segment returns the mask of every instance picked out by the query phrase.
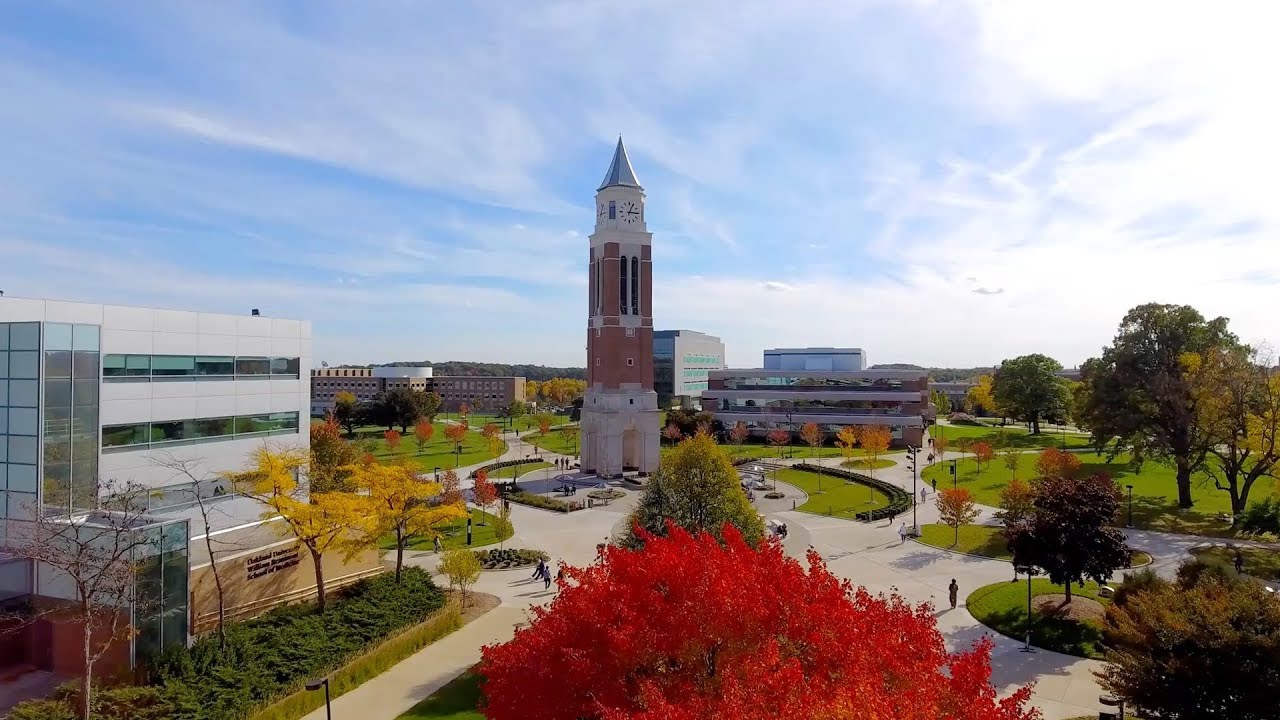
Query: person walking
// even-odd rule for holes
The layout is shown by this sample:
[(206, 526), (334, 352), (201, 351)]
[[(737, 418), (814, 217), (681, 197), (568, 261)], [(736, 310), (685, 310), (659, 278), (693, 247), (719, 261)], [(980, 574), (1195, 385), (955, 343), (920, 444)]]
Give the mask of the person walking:
[(549, 590), (551, 586), (552, 578), (549, 567), (549, 565), (544, 565), (543, 574), (544, 585), (544, 589)]
[(1237, 548), (1234, 555), (1234, 567), (1238, 575), (1239, 574), (1243, 574), (1243, 570), (1244, 560), (1241, 551)]
[(958, 591), (958, 586), (957, 581), (953, 578), (950, 583), (948, 589), (951, 608), (954, 609), (957, 607)]
[(532, 576), (533, 579), (538, 579), (542, 577), (547, 571), (546, 564), (545, 560), (540, 559), (538, 564), (535, 568), (535, 570)]
[(925, 502), (927, 494), (927, 488), (921, 488), (920, 493), (920, 500), (922, 504)]
[(438, 554), (442, 552), (442, 543), (438, 534), (433, 540), (434, 551)]
[(931, 480), (932, 486), (933, 489), (936, 494), (937, 490), (937, 479), (935, 478)]
[(900, 543), (905, 543), (906, 538), (908, 533), (904, 521), (900, 526), (898, 533), (900, 537)]

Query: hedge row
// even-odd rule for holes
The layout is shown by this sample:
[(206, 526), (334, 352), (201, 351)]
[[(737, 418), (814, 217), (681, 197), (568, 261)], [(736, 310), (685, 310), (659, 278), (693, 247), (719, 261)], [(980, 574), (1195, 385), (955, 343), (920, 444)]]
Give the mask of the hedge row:
[(835, 469), (802, 463), (791, 466), (795, 469), (818, 473), (829, 476), (834, 476), (875, 489), (887, 495), (890, 501), (886, 506), (872, 510), (856, 513), (854, 518), (866, 522), (872, 522), (901, 514), (911, 507), (912, 496), (897, 486), (862, 474), (840, 469)]
[(548, 560), (549, 556), (545, 552), (538, 550), (518, 548), (511, 549), (479, 550), (473, 551), (477, 559), (484, 569), (501, 569), (535, 565), (540, 560)]
[[(421, 568), (407, 567), (398, 586), (390, 572), (334, 592), (326, 612), (321, 615), (312, 604), (285, 606), (250, 621), (227, 624), (225, 648), (215, 632), (199, 638), (190, 648), (177, 648), (158, 658), (149, 669), (150, 684), (95, 691), (93, 720), (161, 720), (243, 720), (273, 702), (301, 689), (307, 680), (329, 674), (397, 632), (420, 623), (444, 605), (444, 595)], [(57, 698), (12, 710), (9, 716), (27, 720), (61, 720), (60, 706), (69, 709), (74, 698)]]
[(533, 464), (543, 462), (541, 459), (517, 459), (493, 463), (485, 465), (471, 472), (469, 477), (474, 478), (479, 470), (483, 470), (490, 475), (495, 471), (503, 468), (527, 464)]
[(567, 501), (534, 494), (522, 489), (515, 489), (504, 493), (503, 497), (513, 502), (537, 508), (566, 513), (584, 509), (585, 505), (582, 501)]

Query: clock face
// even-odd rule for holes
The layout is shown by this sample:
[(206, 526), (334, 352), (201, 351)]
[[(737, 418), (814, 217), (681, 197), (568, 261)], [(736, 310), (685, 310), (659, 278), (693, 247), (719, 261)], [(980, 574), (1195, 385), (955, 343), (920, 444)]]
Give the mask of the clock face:
[(640, 206), (632, 201), (625, 201), (618, 207), (618, 215), (619, 219), (628, 224), (639, 222), (641, 218)]
[(605, 204), (601, 204), (598, 210), (598, 217), (603, 219), (607, 216), (608, 212), (608, 208)]

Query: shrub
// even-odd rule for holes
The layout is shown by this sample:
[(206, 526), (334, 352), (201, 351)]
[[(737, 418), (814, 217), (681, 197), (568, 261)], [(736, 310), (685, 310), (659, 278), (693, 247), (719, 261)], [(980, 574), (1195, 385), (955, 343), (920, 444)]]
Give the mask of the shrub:
[(1140, 592), (1158, 589), (1169, 583), (1151, 569), (1147, 568), (1128, 574), (1125, 578), (1116, 588), (1112, 599), (1113, 605), (1124, 606), (1130, 597)]
[(530, 549), (493, 549), (474, 551), (476, 558), (485, 569), (510, 568), (536, 564), (540, 560), (549, 560), (549, 555), (543, 551)]
[(179, 720), (238, 720), (253, 710), (299, 689), (307, 679), (327, 674), (389, 635), (421, 621), (443, 606), (443, 595), (423, 569), (407, 567), (398, 586), (390, 573), (362, 581), (338, 592), (325, 613), (318, 613), (313, 605), (285, 606), (252, 621), (228, 625), (225, 648), (214, 634), (198, 639), (190, 649), (179, 649), (162, 656), (152, 668), (154, 683), (162, 687), (174, 709), (168, 716)]
[(536, 464), (544, 461), (536, 459), (513, 459), (515, 460), (502, 461), (488, 464), (471, 472), (468, 476), (474, 478), (481, 469), (488, 474), (493, 476), (494, 471), (504, 468), (528, 464)]
[(1184, 561), (1177, 571), (1177, 583), (1183, 588), (1189, 588), (1198, 584), (1204, 579), (1215, 579), (1225, 582), (1231, 582), (1236, 580), (1236, 575), (1226, 561), (1211, 555), (1200, 555)]
[[(165, 720), (172, 716), (174, 708), (165, 695), (163, 688), (156, 686), (100, 686), (93, 691), (91, 720)], [(74, 708), (78, 705), (79, 689), (77, 683), (68, 683), (59, 687), (50, 698), (23, 702), (11, 709), (8, 718), (19, 720), (73, 720), (77, 717)]]
[(767, 499), (781, 499), (785, 497), (785, 493), (778, 491), (770, 491), (763, 496)]
[(1250, 505), (1240, 517), (1239, 521), (1241, 530), (1246, 533), (1253, 534), (1271, 533), (1280, 535), (1280, 500), (1274, 497), (1269, 497), (1260, 502)]
[(66, 700), (53, 700), (43, 699), (24, 701), (11, 708), (6, 717), (10, 720), (77, 720), (77, 716), (70, 703)]
[(512, 502), (543, 509), (566, 513), (582, 509), (585, 505), (580, 501), (568, 501), (537, 495), (521, 489), (517, 489), (506, 493), (504, 497)]
[(984, 425), (976, 417), (967, 413), (959, 412), (955, 412), (948, 415), (948, 420), (951, 424), (958, 425), (966, 425), (979, 426)]
[(608, 489), (604, 490), (593, 490), (588, 493), (588, 497), (593, 499), (606, 500), (618, 499), (625, 496), (625, 492), (615, 489)]

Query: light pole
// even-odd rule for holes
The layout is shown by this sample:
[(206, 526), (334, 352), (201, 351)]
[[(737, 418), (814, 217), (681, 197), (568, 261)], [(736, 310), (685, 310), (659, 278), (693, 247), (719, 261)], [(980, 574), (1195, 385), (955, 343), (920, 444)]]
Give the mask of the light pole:
[(1024, 646), (1020, 651), (1034, 654), (1035, 650), (1030, 644), (1033, 621), (1032, 606), (1032, 579), (1035, 569), (1031, 566), (1023, 566), (1022, 569), (1026, 574), (1027, 578), (1027, 625)]
[(912, 508), (913, 512), (913, 536), (919, 536), (917, 512), (917, 499), (918, 495), (917, 482), (917, 471), (916, 462), (918, 449), (912, 446), (908, 446), (907, 451), (909, 458), (910, 466), (913, 476)]
[(954, 459), (951, 461), (950, 472), (953, 478), (953, 489), (957, 489), (958, 485), (957, 461), (958, 460)]
[(1133, 528), (1133, 489), (1135, 487), (1131, 484), (1127, 484), (1128, 496), (1128, 513), (1127, 528)]
[(321, 679), (312, 680), (306, 683), (305, 688), (309, 691), (315, 691), (323, 687), (325, 696), (326, 719), (332, 720), (330, 701), (329, 679), (325, 677)]

